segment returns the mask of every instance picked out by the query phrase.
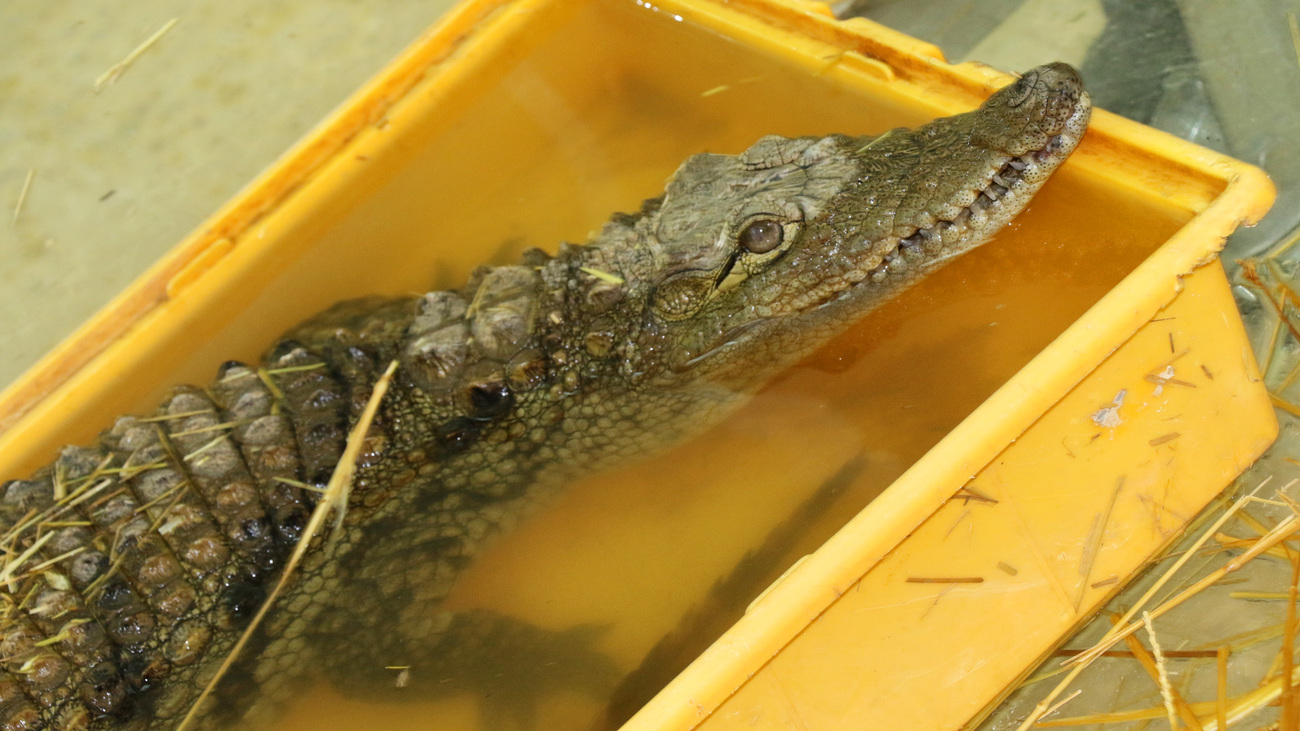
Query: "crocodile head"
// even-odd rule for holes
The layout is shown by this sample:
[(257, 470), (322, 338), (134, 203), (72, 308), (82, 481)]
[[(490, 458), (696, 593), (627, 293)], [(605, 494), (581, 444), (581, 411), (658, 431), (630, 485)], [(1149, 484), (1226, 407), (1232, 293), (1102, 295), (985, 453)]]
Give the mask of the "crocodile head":
[(793, 362), (927, 272), (982, 243), (1021, 210), (1035, 192), (1076, 147), (1090, 119), (1090, 101), (1075, 70), (1059, 63), (1033, 68), (972, 112), (941, 119), (913, 130), (897, 129), (877, 137), (764, 138), (738, 156), (703, 154), (688, 159), (670, 180), (663, 198), (651, 203), (628, 236), (652, 263), (641, 270), (654, 273), (638, 281), (643, 315), (641, 356), (661, 361), (640, 372), (658, 371), (679, 382), (683, 376), (740, 391), (756, 388), (779, 365)]

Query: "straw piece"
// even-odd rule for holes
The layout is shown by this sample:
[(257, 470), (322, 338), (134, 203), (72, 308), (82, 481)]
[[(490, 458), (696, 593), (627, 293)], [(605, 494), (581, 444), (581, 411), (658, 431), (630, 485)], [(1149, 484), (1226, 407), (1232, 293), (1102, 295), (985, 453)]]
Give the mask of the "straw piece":
[[(1166, 712), (1171, 717), (1176, 710), (1177, 715), (1190, 729), (1201, 730), (1202, 726), (1191, 708), (1178, 692), (1170, 686), (1164, 667), (1165, 658), (1175, 653), (1159, 653), (1159, 647), (1152, 633), (1152, 647), (1158, 654), (1154, 655), (1143, 646), (1135, 635), (1124, 638), (1131, 654), (1160, 688), (1166, 703)], [(1214, 656), (1214, 653), (1196, 653), (1197, 656)], [(1109, 617), (1114, 624), (1119, 619), (1118, 615)], [(1105, 654), (1110, 657), (1114, 650)], [(1170, 728), (1177, 728), (1172, 722)], [(1187, 657), (1182, 652), (1178, 656)]]
[(962, 522), (964, 520), (970, 516), (970, 511), (967, 509), (961, 512), (945, 534), (945, 538), (951, 534)]
[(1300, 329), (1286, 317), (1283, 305), (1264, 283), (1260, 277), (1257, 268), (1257, 263), (1253, 260), (1237, 260), (1241, 267), (1241, 274), (1247, 281), (1257, 287), (1274, 309), (1280, 321), (1296, 339), (1300, 341)]
[(973, 501), (994, 505), (998, 503), (998, 500), (984, 494), (969, 484), (966, 484), (954, 494), (953, 498), (962, 500), (966, 503)]
[(314, 537), (321, 529), (331, 512), (336, 513), (335, 536), (340, 527), (347, 504), (357, 459), (372, 422), (398, 365), (398, 361), (392, 361), (374, 385), (371, 395), (348, 437), (345, 449), (327, 485), (325, 493), (318, 503), (279, 580), (263, 602), (259, 610), (178, 726), (176, 731), (184, 731), (196, 720), (199, 710), (252, 636), (287, 585), (289, 579), (301, 561)]
[[(1034, 726), (1065, 688), (1077, 678), (1089, 664), (1115, 644), (1136, 630), (1139, 625), (1130, 626), (1126, 625), (1121, 629), (1118, 623), (1090, 650), (1068, 661), (1073, 666), (1061, 681), (1035, 707), (1017, 727), (1017, 731), (1027, 731)], [(1249, 494), (1237, 500), (1194, 541), (1193, 545), (1155, 582), (1120, 620), (1120, 624), (1126, 623), (1151, 600), (1186, 562), (1229, 520), (1249, 502), (1257, 499), (1255, 495), (1273, 480), (1271, 475), (1265, 479)], [(1156, 612), (1167, 611), (1228, 573), (1235, 570), (1259, 553), (1252, 552), (1265, 550), (1273, 544), (1262, 541), (1248, 552), (1176, 597), (1177, 603), (1169, 604)], [(1297, 524), (1294, 514), (1287, 522), (1286, 533), (1280, 531), (1276, 541), (1282, 541)]]
[[(1300, 516), (1292, 515), (1282, 522), (1267, 536), (1262, 539), (1249, 551), (1198, 581), (1151, 612), (1152, 619), (1157, 618), (1170, 611), (1228, 574), (1238, 569), (1287, 537), (1300, 527)], [(1085, 653), (1072, 661), (1078, 663), (1088, 663), (1095, 659), (1095, 653), (1100, 653), (1125, 637), (1129, 636), (1142, 626), (1141, 622), (1132, 623), (1102, 639), (1090, 653)]]
[(11, 560), (5, 562), (2, 568), (0, 568), (0, 584), (9, 584), (13, 581), (15, 572), (50, 539), (56, 534), (51, 532), (43, 535), (17, 557)]
[(18, 196), (12, 216), (11, 225), (16, 225), (28, 195), (31, 185), (33, 181), (35, 172), (34, 168), (30, 168), (26, 176), (25, 181)]
[(1180, 434), (1179, 432), (1171, 432), (1156, 438), (1149, 440), (1149, 445), (1153, 447), (1167, 443), (1179, 438)]
[(128, 68), (132, 66), (136, 61), (165, 35), (179, 22), (179, 18), (173, 18), (165, 23), (161, 28), (133, 50), (121, 61), (111, 67), (94, 81), (94, 92), (98, 93), (108, 86), (114, 84)]
[[(1150, 639), (1158, 683), (1164, 703), (1171, 731), (1179, 728), (1178, 721), (1180, 707), (1176, 712), (1175, 703), (1176, 693), (1169, 682), (1168, 676), (1160, 646), (1152, 624), (1150, 612), (1144, 611), (1142, 615), (1144, 626)], [(1200, 725), (1196, 720), (1195, 716), (1188, 708), (1187, 715), (1191, 717), (1191, 728), (1200, 729)], [(1136, 643), (1136, 639), (1130, 635), (1127, 639), (1135, 641), (1135, 646), (1140, 647), (1140, 643)]]
[(1295, 12), (1288, 11), (1287, 14), (1289, 27), (1297, 59), (1298, 66), (1300, 66), (1300, 23), (1297, 22), (1297, 17)]
[(1218, 648), (1216, 652), (1216, 668), (1217, 672), (1216, 693), (1216, 720), (1220, 729), (1227, 729), (1227, 665), (1230, 649), (1227, 645)]
[[(1297, 625), (1297, 586), (1300, 581), (1300, 558), (1293, 558), (1291, 562), (1291, 574), (1288, 592), (1288, 601), (1281, 646), (1281, 674), (1283, 678), (1292, 678), (1294, 670), (1294, 654)], [(1296, 731), (1300, 724), (1300, 717), (1297, 713), (1297, 706), (1293, 683), (1287, 682), (1282, 689), (1281, 700), (1282, 710), (1281, 727), (1282, 731)]]
[(598, 269), (593, 267), (581, 266), (579, 270), (604, 282), (615, 285), (621, 285), (626, 282), (623, 278), (615, 274)]
[[(1244, 694), (1226, 699), (1226, 723), (1231, 724), (1242, 720), (1275, 702), (1280, 695), (1282, 682), (1279, 676)], [(1092, 714), (1037, 723), (1038, 727), (1059, 727), (1128, 722), (1167, 718), (1166, 711), (1163, 706), (1134, 710)], [(1203, 731), (1223, 731), (1230, 727), (1221, 725), (1217, 718), (1210, 719), (1211, 715), (1217, 713), (1217, 701), (1189, 703), (1192, 712), (1200, 718), (1208, 718), (1202, 724)]]
[(1117, 480), (1115, 487), (1104, 511), (1096, 514), (1092, 523), (1085, 545), (1078, 570), (1081, 578), (1078, 594), (1076, 595), (1074, 608), (1077, 613), (1080, 609), (1088, 587), (1094, 565), (1108, 526), (1112, 512), (1125, 482), (1125, 478), (1122, 474)]
[[(1166, 658), (1185, 659), (1216, 658), (1217, 650), (1168, 650), (1163, 652)], [(1102, 657), (1111, 658), (1138, 659), (1138, 655), (1134, 651), (1128, 650), (1109, 650), (1101, 654)], [(1074, 657), (1086, 651), (1081, 649), (1059, 649), (1051, 654), (1058, 657)]]
[(1053, 714), (1071, 700), (1078, 696), (1082, 693), (1082, 689), (1076, 689), (1075, 691), (1046, 710), (1043, 716), (1047, 716)]

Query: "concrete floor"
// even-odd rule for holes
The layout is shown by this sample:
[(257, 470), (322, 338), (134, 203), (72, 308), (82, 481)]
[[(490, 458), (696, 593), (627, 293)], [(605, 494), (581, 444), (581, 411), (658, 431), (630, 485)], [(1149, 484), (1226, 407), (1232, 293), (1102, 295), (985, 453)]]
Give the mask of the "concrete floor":
[[(445, 11), (452, 0), (319, 0), (308, 3), (264, 3), (253, 0), (144, 0), (125, 4), (98, 0), (57, 3), (0, 2), (0, 164), (0, 385), (9, 383), (104, 304), (264, 168)], [(96, 91), (96, 80), (174, 18), (177, 22), (112, 83)]]

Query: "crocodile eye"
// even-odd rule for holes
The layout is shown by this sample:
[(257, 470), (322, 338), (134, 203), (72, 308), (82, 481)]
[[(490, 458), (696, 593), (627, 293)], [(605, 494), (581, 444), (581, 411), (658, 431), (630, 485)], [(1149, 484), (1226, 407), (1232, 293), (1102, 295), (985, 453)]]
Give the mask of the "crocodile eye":
[(757, 254), (767, 253), (777, 248), (783, 242), (784, 232), (782, 225), (776, 221), (766, 220), (752, 222), (742, 230), (738, 238), (739, 244), (748, 251)]
[(1032, 71), (1020, 78), (1010, 89), (1012, 94), (1008, 101), (1011, 107), (1017, 107), (1026, 101), (1032, 93), (1038, 79), (1038, 72)]

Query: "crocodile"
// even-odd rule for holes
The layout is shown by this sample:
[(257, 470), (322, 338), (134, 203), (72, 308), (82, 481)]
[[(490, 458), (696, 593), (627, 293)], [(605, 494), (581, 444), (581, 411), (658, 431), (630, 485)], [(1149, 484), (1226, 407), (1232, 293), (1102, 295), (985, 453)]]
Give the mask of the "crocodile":
[[(257, 365), (228, 361), (208, 387), (180, 386), (150, 415), (120, 417), (92, 446), (68, 447), (32, 477), (5, 482), (0, 504), (5, 561), (0, 574), (0, 729), (158, 730), (185, 728), (243, 727), (264, 720), (309, 675), (354, 694), (393, 694), (393, 664), (411, 669), (403, 693), (485, 692), (494, 658), (569, 658), (578, 669), (555, 681), (610, 688), (618, 671), (591, 649), (584, 630), (552, 634), (491, 612), (440, 610), (458, 576), (490, 542), (533, 512), (573, 478), (677, 443), (728, 415), (767, 381), (928, 272), (986, 240), (1016, 214), (1076, 147), (1090, 120), (1090, 100), (1073, 68), (1053, 63), (1028, 71), (973, 111), (876, 136), (764, 137), (738, 155), (700, 154), (687, 158), (658, 195), (632, 214), (616, 214), (585, 245), (562, 244), (553, 255), (530, 249), (517, 264), (480, 268), (460, 290), (340, 303), (283, 335)], [(364, 440), (339, 528), (303, 537), (319, 495), (339, 463), (350, 432), (389, 363), (397, 366)], [(249, 626), (300, 539), (307, 547), (266, 621)], [(199, 696), (246, 629), (248, 645), (202, 704)]]

